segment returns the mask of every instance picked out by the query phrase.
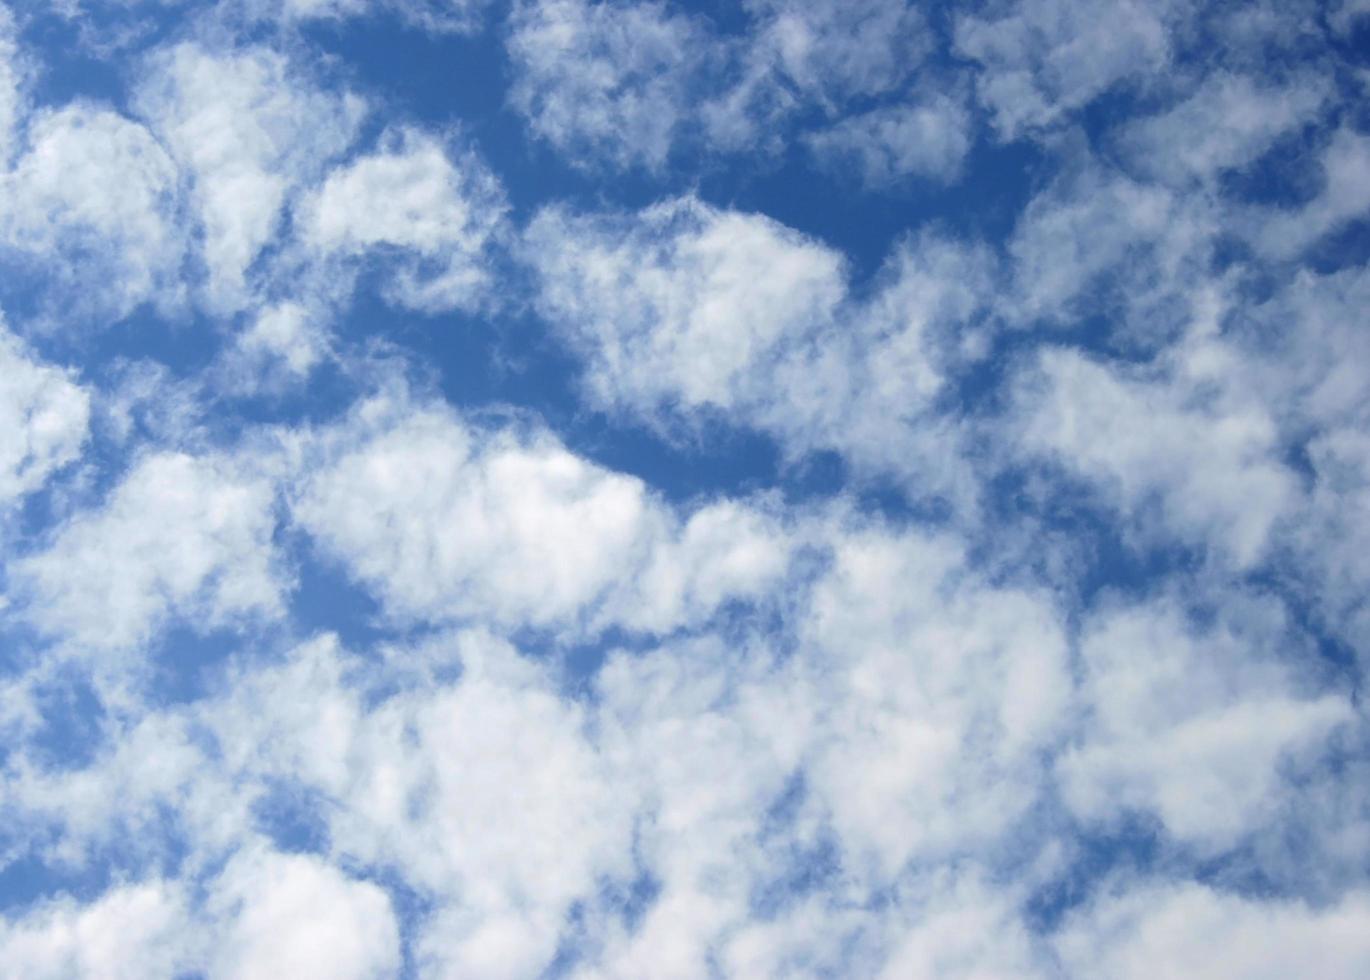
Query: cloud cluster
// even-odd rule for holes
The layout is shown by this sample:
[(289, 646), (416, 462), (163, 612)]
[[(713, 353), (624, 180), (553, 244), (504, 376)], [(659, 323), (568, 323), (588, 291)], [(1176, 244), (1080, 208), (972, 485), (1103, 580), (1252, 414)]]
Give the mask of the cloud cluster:
[[(1370, 650), (1370, 349), (1364, 328), (1370, 145), (1364, 110), (1363, 5), (989, 2), (930, 9), (895, 0), (749, 0), (733, 10), (652, 0), (320, 0), (118, 4), (72, 0), (46, 12), (0, 9), (0, 961), (26, 976), (637, 977), (1362, 976), (1368, 971), (1370, 733), (1361, 692)], [(434, 61), (489, 92), (424, 91)]]
[[(930, 48), (931, 30), (923, 13), (900, 0), (800, 3), (766, 1), (743, 4), (744, 32), (728, 33), (706, 17), (675, 11), (662, 3), (629, 0), (530, 0), (516, 5), (505, 44), (516, 73), (510, 102), (528, 121), (531, 131), (584, 168), (603, 164), (659, 172), (678, 155), (703, 149), (726, 153), (782, 151), (789, 131), (800, 129), (821, 155), (852, 149), (865, 161), (864, 176), (873, 183), (891, 183), (911, 175), (944, 182), (954, 178), (968, 150), (970, 120), (960, 97), (920, 98), (906, 86)], [(845, 103), (874, 98), (884, 104), (863, 120), (836, 121)]]

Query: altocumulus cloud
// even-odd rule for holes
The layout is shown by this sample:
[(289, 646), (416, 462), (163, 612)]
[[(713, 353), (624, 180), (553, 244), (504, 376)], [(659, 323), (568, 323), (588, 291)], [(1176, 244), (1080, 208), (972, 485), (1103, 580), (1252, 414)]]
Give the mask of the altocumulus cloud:
[(1370, 54), (1370, 6), (1357, 0), (1227, 3), (556, 0), (69, 0), (52, 6), (8, 0), (0, 20), (0, 973), (25, 978), (1317, 977), (1370, 976), (1370, 734), (1362, 683), (1370, 661)]

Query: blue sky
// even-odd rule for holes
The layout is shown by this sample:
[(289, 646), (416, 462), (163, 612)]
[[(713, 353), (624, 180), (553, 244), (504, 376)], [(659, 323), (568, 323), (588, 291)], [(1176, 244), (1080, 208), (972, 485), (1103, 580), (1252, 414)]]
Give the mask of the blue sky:
[(1361, 681), (1370, 657), (1370, 99), (1370, 4), (1183, 3), (543, 0), (9, 0), (0, 19), (0, 973), (26, 977), (1363, 977), (1370, 973), (1370, 742)]

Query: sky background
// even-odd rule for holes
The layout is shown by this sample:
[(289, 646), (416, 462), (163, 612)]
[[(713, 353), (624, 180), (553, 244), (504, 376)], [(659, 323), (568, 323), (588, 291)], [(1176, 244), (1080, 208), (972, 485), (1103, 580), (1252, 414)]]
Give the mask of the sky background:
[(1370, 974), (1370, 725), (1362, 697), (1370, 637), (1370, 13), (1366, 1), (901, 3), (896, 0), (517, 0), (10, 0), (0, 4), (0, 973), (21, 978), (947, 978), (1364, 977)]

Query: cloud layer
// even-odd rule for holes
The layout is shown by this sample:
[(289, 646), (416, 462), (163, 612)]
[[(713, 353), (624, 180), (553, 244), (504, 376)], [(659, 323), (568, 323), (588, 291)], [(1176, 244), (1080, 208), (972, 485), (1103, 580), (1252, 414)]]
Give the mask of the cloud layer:
[(618, 0), (69, 3), (0, 10), (0, 957), (23, 977), (1068, 977), (1366, 975), (1370, 968), (1370, 763), (1362, 679), (1370, 659), (1369, 177), (1364, 4), (1097, 4), (1026, 0), (924, 9), (898, 0), (720, 5)]

